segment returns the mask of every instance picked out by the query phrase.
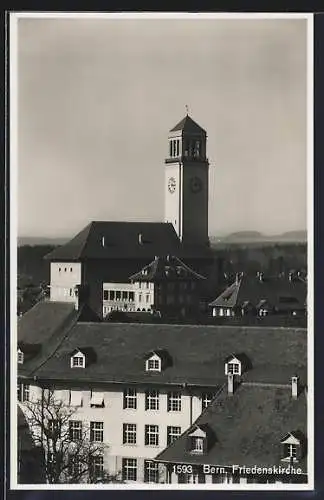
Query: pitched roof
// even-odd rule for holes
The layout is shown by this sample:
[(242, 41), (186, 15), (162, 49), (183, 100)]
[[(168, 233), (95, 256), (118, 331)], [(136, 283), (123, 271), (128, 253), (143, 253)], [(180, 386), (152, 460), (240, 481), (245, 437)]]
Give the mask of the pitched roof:
[[(307, 405), (306, 396), (304, 392), (295, 400), (291, 396), (291, 389), (266, 386), (250, 386), (246, 384), (241, 384), (232, 396), (228, 396), (226, 387), (222, 388), (212, 402), (198, 418), (194, 424), (167, 448), (157, 455), (156, 460), (162, 462), (202, 464), (216, 465), (225, 467), (233, 464), (249, 466), (271, 467), (281, 464), (282, 452), (281, 440), (287, 433), (297, 430), (307, 436)], [(208, 425), (216, 437), (215, 441), (206, 453), (199, 455), (191, 454), (187, 446), (187, 438), (196, 425)], [(307, 461), (305, 456), (297, 465), (307, 472)]]
[[(285, 383), (290, 383), (290, 377), (297, 372), (302, 382), (306, 381), (307, 345), (307, 335), (305, 329), (208, 326), (195, 326), (183, 325), (112, 323), (73, 323), (68, 333), (60, 333), (61, 341), (53, 341), (53, 349), (49, 340), (46, 344), (48, 356), (42, 363), (30, 361), (29, 371), (40, 378), (100, 382), (149, 383), (153, 376), (154, 383), (163, 384), (189, 384), (210, 387), (217, 387), (223, 383), (225, 375), (224, 358), (235, 350), (246, 353), (254, 368), (244, 374), (244, 380)], [(162, 372), (153, 373), (145, 372), (143, 360), (146, 353), (160, 349), (166, 349), (173, 361), (171, 365)], [(97, 356), (97, 361), (79, 372), (70, 368), (70, 354), (75, 347), (91, 345)], [(277, 355), (284, 352), (284, 356)]]
[(274, 307), (279, 311), (284, 310), (304, 309), (305, 307), (307, 292), (307, 285), (304, 280), (297, 278), (290, 280), (286, 277), (264, 277), (261, 279), (258, 277), (243, 275), (228, 287), (212, 302), (209, 305), (213, 307), (226, 307), (231, 308), (237, 306), (242, 307), (247, 302), (252, 306), (257, 308), (266, 303)]
[(44, 301), (37, 304), (18, 320), (18, 345), (25, 343), (37, 345), (38, 349), (34, 356), (27, 358), (24, 363), (18, 365), (18, 371), (19, 375), (24, 376), (29, 375), (46, 361), (55, 351), (61, 343), (73, 325), (82, 315), (83, 308), (82, 307), (76, 312), (74, 304), (59, 302)]
[(62, 323), (68, 319), (70, 315), (75, 314), (75, 307), (73, 303), (43, 301), (38, 303), (25, 313), (22, 317), (18, 318), (17, 326), (18, 340), (18, 345), (29, 344), (42, 344), (48, 340), (56, 330), (62, 326)]
[(187, 133), (200, 134), (205, 134), (206, 136), (206, 131), (200, 126), (187, 114), (178, 124), (169, 131), (171, 132), (178, 131), (182, 131)]
[(68, 261), (92, 259), (129, 258), (139, 258), (152, 259), (156, 255), (167, 255), (169, 254), (181, 256), (203, 256), (208, 254), (208, 248), (202, 248), (186, 247), (182, 245), (171, 223), (141, 222), (99, 221), (92, 222), (81, 231), (71, 240), (65, 244), (56, 248), (51, 252), (45, 256), (45, 259), (53, 261)]
[(132, 281), (160, 281), (189, 280), (204, 280), (206, 278), (198, 273), (182, 262), (179, 258), (172, 256), (160, 257), (156, 256), (154, 260), (140, 271), (129, 278)]

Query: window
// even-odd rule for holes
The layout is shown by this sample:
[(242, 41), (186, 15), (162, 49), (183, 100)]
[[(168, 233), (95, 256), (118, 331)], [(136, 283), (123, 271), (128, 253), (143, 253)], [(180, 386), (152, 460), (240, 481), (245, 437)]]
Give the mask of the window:
[(159, 410), (159, 391), (157, 390), (150, 390), (145, 392), (145, 409), (148, 410)]
[(150, 296), (148, 293), (146, 296), (146, 303), (149, 303)]
[(130, 291), (129, 294), (129, 301), (134, 301), (134, 292)]
[(200, 454), (200, 453), (202, 454), (204, 450), (204, 439), (206, 438), (200, 437), (195, 436), (191, 438), (191, 452)]
[(288, 444), (288, 456), (294, 458), (298, 457), (297, 456), (297, 445), (290, 444), (289, 446)]
[(84, 368), (85, 366), (85, 357), (81, 355), (76, 355), (72, 357), (72, 367), (80, 367)]
[(228, 363), (228, 367), (227, 372), (229, 374), (239, 374), (240, 372), (240, 368), (239, 363)]
[(139, 297), (139, 302), (143, 301), (142, 300), (142, 294), (139, 294), (138, 299)]
[(115, 293), (116, 299), (117, 301), (121, 299), (121, 291), (116, 291)]
[(145, 445), (152, 446), (158, 446), (159, 444), (159, 427), (156, 425), (145, 425)]
[(70, 267), (70, 271), (71, 273), (73, 269), (71, 268), (73, 267)]
[(169, 392), (168, 394), (167, 403), (167, 407), (168, 411), (181, 411), (181, 393), (177, 392)]
[(108, 290), (104, 290), (103, 292), (103, 296), (104, 300), (108, 300), (109, 294)]
[(137, 392), (135, 388), (128, 388), (124, 390), (123, 403), (123, 408), (126, 409), (136, 409), (137, 407)]
[(144, 482), (149, 483), (158, 483), (159, 481), (159, 474), (158, 463), (147, 460), (145, 460), (144, 463)]
[(101, 455), (95, 455), (97, 456), (92, 456), (90, 462), (90, 478), (91, 482), (94, 482), (99, 480), (103, 478), (103, 467), (104, 463), (103, 456)]
[(69, 423), (69, 437), (71, 441), (78, 441), (82, 439), (82, 423), (81, 421), (71, 420)]
[(295, 444), (286, 443), (285, 445), (284, 443), (284, 458), (287, 459), (297, 459), (297, 445)]
[(90, 441), (95, 442), (103, 442), (103, 422), (90, 422)]
[(202, 410), (204, 410), (211, 402), (213, 398), (213, 393), (207, 392), (202, 394)]
[(17, 360), (19, 364), (23, 364), (24, 360), (24, 353), (20, 350), (18, 350), (17, 355)]
[(61, 267), (59, 267), (58, 271), (61, 272)]
[(109, 300), (114, 301), (115, 299), (115, 291), (109, 291)]
[(122, 479), (125, 481), (136, 481), (137, 479), (137, 459), (133, 458), (123, 458), (122, 461)]
[(123, 424), (123, 444), (136, 444), (136, 424), (131, 424), (125, 423), (127, 424)]
[(128, 292), (127, 291), (123, 291), (122, 294), (122, 299), (124, 300), (128, 300)]
[(90, 404), (91, 408), (102, 408), (105, 406), (104, 403), (104, 394), (100, 392), (98, 392), (92, 391), (91, 394)]
[(173, 426), (168, 426), (167, 429), (167, 445), (169, 445), (178, 438), (181, 434), (181, 427)]
[(161, 360), (158, 358), (151, 358), (147, 360), (146, 369), (149, 371), (161, 371)]
[(71, 390), (70, 393), (70, 405), (78, 407), (78, 406), (82, 406), (82, 392), (80, 391), (75, 391)]
[(18, 401), (22, 402), (29, 401), (30, 393), (30, 386), (27, 384), (19, 384), (18, 382), (17, 387), (17, 397)]
[(47, 429), (49, 434), (50, 434), (53, 439), (57, 438), (59, 436), (61, 432), (61, 421), (57, 419), (49, 419), (48, 421), (48, 425)]

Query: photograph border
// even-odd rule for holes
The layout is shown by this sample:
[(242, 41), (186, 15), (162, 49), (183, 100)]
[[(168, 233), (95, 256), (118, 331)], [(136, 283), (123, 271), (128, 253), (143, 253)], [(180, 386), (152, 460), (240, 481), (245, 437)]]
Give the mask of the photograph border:
[[(28, 12), (10, 13), (10, 44), (9, 48), (10, 56), (9, 64), (10, 76), (10, 125), (9, 129), (10, 137), (10, 321), (10, 377), (11, 381), (10, 422), (11, 463), (10, 468), (10, 488), (16, 490), (63, 490), (67, 491), (80, 490), (84, 491), (101, 490), (156, 490), (227, 491), (251, 492), (256, 491), (309, 491), (314, 489), (314, 328), (314, 209), (314, 153), (313, 149), (314, 133), (313, 121), (314, 97), (313, 87), (314, 61), (313, 45), (314, 23), (313, 14), (309, 13), (172, 13), (130, 13), (71, 12), (67, 13), (55, 12)], [(16, 483), (17, 471), (17, 414), (16, 409), (17, 401), (16, 390), (17, 364), (16, 357), (17, 329), (16, 313), (17, 293), (16, 287), (17, 269), (17, 210), (18, 140), (17, 136), (18, 114), (17, 95), (18, 91), (17, 36), (18, 38), (17, 21), (22, 18), (76, 18), (74, 17), (121, 19), (162, 19), (205, 19), (209, 18), (222, 19), (307, 19), (307, 235), (308, 289), (307, 293), (308, 315), (307, 335), (308, 365), (308, 423), (308, 483), (304, 485), (288, 484), (281, 485), (277, 484), (251, 484), (229, 485), (225, 484), (185, 485), (169, 484), (157, 485), (141, 483), (135, 484), (111, 485), (21, 485)]]

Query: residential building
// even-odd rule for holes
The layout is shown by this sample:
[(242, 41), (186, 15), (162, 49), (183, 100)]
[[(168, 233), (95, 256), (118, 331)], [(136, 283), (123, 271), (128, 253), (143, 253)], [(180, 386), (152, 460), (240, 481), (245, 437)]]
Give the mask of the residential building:
[[(26, 400), (42, 400), (49, 391), (68, 408), (73, 408), (71, 419), (71, 439), (75, 439), (84, 427), (89, 428), (89, 438), (107, 446), (95, 465), (96, 477), (106, 470), (127, 482), (171, 482), (196, 481), (180, 474), (171, 475), (179, 457), (182, 464), (195, 465), (199, 460), (210, 465), (251, 464), (265, 456), (270, 460), (277, 449), (303, 436), (303, 460), (307, 438), (306, 399), (307, 332), (303, 329), (247, 328), (214, 326), (127, 324), (82, 321), (82, 307), (77, 311), (73, 304), (49, 302), (39, 304), (25, 314), (18, 322), (19, 350), (24, 354), (23, 344), (40, 344), (41, 348), (18, 364), (18, 399), (21, 410), (26, 412)], [(189, 459), (182, 446), (188, 438), (196, 440)], [(221, 471), (217, 480), (222, 481), (224, 475)], [(305, 478), (306, 471), (303, 461), (302, 469)], [(217, 456), (223, 458), (218, 464)]]
[(256, 316), (261, 317), (274, 315), (296, 317), (305, 317), (307, 309), (306, 305), (307, 295), (307, 283), (305, 279), (300, 276), (298, 272), (291, 273), (274, 277), (265, 276), (263, 272), (259, 272), (254, 276), (250, 276), (243, 273), (237, 274), (234, 282), (229, 286), (213, 301), (209, 305), (211, 309), (213, 317), (218, 318), (224, 317), (230, 319), (236, 317), (249, 317)]

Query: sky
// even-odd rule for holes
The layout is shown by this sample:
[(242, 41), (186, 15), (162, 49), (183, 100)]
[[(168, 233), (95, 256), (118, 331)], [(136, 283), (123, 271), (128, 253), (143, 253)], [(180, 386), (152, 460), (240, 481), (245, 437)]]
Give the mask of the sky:
[(171, 19), (164, 20), (112, 19), (28, 19), (18, 19), (18, 76), (18, 236), (71, 237), (93, 220), (164, 221), (164, 161), (168, 148), (168, 131), (185, 116), (187, 104), (190, 116), (206, 130), (208, 135), (207, 152), (210, 161), (209, 236), (251, 230), (271, 234), (306, 229), (306, 31), (306, 19), (271, 20)]

